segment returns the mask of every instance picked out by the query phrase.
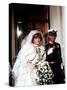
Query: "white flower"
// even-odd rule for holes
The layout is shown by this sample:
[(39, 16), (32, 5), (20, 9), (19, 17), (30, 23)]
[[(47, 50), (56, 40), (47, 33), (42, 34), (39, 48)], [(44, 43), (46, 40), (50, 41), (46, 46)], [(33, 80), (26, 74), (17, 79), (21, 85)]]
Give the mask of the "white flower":
[(47, 71), (49, 70), (45, 70), (45, 73), (49, 72)]
[(44, 69), (47, 69), (47, 66), (44, 66)]

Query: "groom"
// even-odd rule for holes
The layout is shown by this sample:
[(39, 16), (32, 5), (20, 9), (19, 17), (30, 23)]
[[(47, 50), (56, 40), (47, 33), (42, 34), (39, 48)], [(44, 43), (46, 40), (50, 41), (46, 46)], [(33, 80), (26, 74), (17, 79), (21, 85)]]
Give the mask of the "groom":
[(48, 32), (48, 44), (46, 46), (46, 61), (48, 61), (51, 68), (53, 72), (54, 76), (53, 80), (54, 84), (57, 84), (64, 83), (64, 74), (62, 69), (61, 68), (62, 59), (61, 54), (61, 48), (59, 43), (55, 42), (57, 35), (57, 31), (56, 31), (52, 29), (51, 28)]

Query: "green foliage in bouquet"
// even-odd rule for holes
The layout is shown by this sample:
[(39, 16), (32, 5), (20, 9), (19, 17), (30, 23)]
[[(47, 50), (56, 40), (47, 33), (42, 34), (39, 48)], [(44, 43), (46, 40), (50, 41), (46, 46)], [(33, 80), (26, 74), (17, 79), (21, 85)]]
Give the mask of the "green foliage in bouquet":
[(36, 71), (37, 76), (36, 81), (38, 85), (51, 84), (53, 84), (53, 80), (52, 79), (54, 76), (52, 71), (48, 63), (49, 62), (47, 62), (43, 60), (42, 60), (38, 62), (37, 63), (36, 68), (37, 66), (37, 73)]

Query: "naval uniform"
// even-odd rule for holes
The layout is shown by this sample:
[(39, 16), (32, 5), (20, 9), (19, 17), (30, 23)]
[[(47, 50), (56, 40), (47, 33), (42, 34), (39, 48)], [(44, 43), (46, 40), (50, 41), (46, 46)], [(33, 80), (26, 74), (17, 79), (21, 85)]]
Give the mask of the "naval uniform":
[[(53, 44), (49, 43), (46, 45), (46, 61), (48, 61), (51, 68), (53, 72), (54, 76), (53, 80), (54, 82), (54, 84), (59, 84), (64, 82), (61, 72), (62, 72), (61, 67), (62, 60), (61, 55), (61, 48), (59, 43), (54, 42)], [(48, 50), (51, 48), (53, 48), (53, 52), (49, 54), (48, 55)]]

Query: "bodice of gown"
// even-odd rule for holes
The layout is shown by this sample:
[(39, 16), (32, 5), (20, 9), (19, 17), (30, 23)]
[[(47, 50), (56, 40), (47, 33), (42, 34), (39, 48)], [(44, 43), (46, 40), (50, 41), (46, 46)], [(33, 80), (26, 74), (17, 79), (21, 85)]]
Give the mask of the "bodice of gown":
[(45, 54), (45, 50), (43, 46), (42, 45), (40, 46), (34, 45), (35, 51), (36, 51), (36, 55), (33, 61), (31, 61), (35, 63), (41, 60), (43, 60), (43, 55)]

